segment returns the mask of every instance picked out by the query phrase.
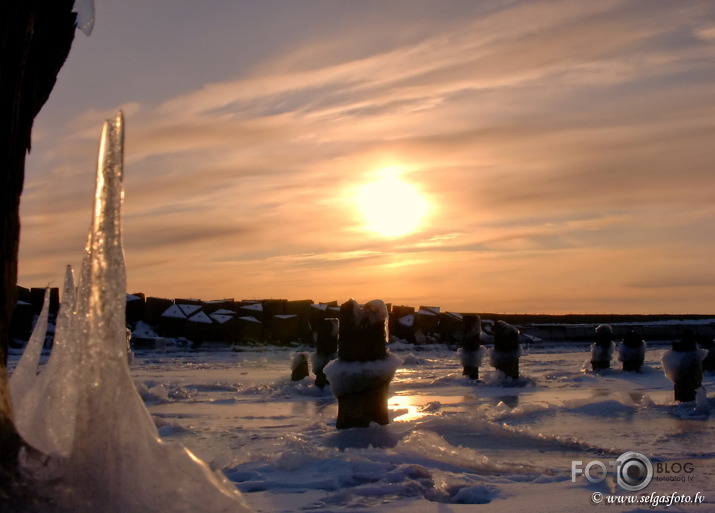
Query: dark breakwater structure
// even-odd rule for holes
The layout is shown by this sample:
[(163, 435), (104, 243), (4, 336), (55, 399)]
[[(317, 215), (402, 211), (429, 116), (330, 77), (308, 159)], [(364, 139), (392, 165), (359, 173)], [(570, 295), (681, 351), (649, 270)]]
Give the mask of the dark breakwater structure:
[[(131, 344), (136, 349), (154, 349), (166, 339), (176, 339), (196, 350), (205, 344), (224, 344), (229, 346), (256, 345), (293, 346), (303, 344), (314, 346), (322, 322), (341, 315), (338, 301), (316, 302), (312, 300), (262, 299), (238, 300), (231, 298), (208, 300), (185, 298), (161, 298), (135, 293), (126, 295), (126, 323), (132, 334)], [(488, 336), (494, 335), (494, 326), (501, 321), (517, 328), (525, 342), (593, 342), (595, 328), (603, 323), (612, 326), (614, 340), (622, 340), (630, 332), (634, 332), (644, 340), (663, 343), (679, 339), (685, 329), (691, 329), (699, 337), (715, 338), (715, 315), (621, 314), (509, 314), (489, 312), (443, 312), (439, 306), (418, 306), (392, 305), (387, 303), (391, 338), (418, 345), (439, 343), (456, 346), (462, 346), (465, 330), (465, 319), (479, 316), (483, 333)], [(18, 287), (18, 299), (11, 328), (13, 346), (22, 347), (29, 338), (34, 322), (42, 306), (44, 289)], [(50, 324), (60, 305), (59, 289), (50, 289)]]

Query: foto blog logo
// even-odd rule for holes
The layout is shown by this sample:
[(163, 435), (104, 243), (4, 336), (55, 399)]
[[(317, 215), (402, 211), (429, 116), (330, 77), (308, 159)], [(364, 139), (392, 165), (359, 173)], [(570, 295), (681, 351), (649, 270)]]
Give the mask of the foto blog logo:
[(573, 483), (579, 475), (583, 475), (590, 483), (599, 483), (605, 480), (609, 473), (609, 468), (615, 476), (615, 481), (621, 489), (630, 492), (637, 492), (647, 487), (653, 479), (653, 466), (649, 458), (640, 453), (632, 451), (627, 451), (614, 460), (609, 460), (607, 464), (599, 460), (592, 460), (584, 465), (583, 460), (573, 460), (571, 466), (571, 479)]

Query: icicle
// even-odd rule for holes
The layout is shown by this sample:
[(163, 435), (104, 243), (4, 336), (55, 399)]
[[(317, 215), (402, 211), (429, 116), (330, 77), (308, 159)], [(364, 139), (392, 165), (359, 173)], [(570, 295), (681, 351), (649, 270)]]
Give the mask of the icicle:
[(95, 8), (93, 0), (75, 0), (72, 11), (77, 13), (76, 28), (83, 32), (86, 36), (90, 36), (93, 30), (95, 19)]
[(37, 377), (40, 356), (46, 337), (48, 323), (50, 290), (48, 287), (45, 292), (42, 310), (21, 358), (9, 381), (12, 405), (14, 410), (20, 409), (27, 393), (34, 384)]
[[(129, 369), (126, 352), (125, 304), (126, 298), (126, 279), (121, 234), (121, 217), (123, 165), (123, 119), (121, 111), (114, 121), (105, 122), (100, 145), (93, 213), (72, 314), (65, 330), (61, 330), (60, 347), (71, 346), (70, 355), (76, 355), (78, 366), (68, 365), (73, 379), (77, 398), (64, 414), (74, 421), (68, 457), (53, 457), (44, 466), (48, 472), (35, 462), (27, 462), (28, 471), (35, 471), (39, 495), (50, 495), (57, 509), (80, 513), (101, 511), (108, 513), (192, 513), (199, 511), (210, 513), (241, 513), (252, 511), (235, 487), (218, 472), (214, 472), (181, 445), (161, 442), (153, 421), (136, 390)], [(67, 442), (63, 439), (58, 451), (63, 453)]]
[(75, 416), (67, 413), (76, 411), (77, 380), (79, 360), (75, 345), (67, 338), (71, 328), (75, 303), (75, 288), (72, 268), (67, 266), (55, 331), (55, 337), (50, 357), (36, 381), (35, 385), (29, 390), (23, 402), (15, 411), (16, 425), (24, 440), (37, 449), (47, 454), (56, 454), (67, 456), (71, 449), (75, 425)]

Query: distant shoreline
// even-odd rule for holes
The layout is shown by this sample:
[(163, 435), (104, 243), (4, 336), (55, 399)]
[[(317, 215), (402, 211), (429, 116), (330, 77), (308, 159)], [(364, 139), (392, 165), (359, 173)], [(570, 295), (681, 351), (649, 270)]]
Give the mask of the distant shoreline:
[(715, 323), (715, 314), (586, 314), (525, 314), (513, 313), (509, 314), (499, 313), (476, 313), (483, 319), (503, 320), (508, 323), (521, 325), (528, 324), (594, 324), (605, 323), (609, 324), (644, 323), (693, 323), (699, 321)]

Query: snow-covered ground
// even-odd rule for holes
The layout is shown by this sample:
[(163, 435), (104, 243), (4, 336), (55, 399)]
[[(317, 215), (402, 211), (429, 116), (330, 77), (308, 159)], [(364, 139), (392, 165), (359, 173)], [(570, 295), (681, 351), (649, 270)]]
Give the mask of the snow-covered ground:
[[(313, 375), (297, 383), (290, 382), (291, 351), (285, 349), (233, 351), (216, 348), (193, 353), (170, 347), (166, 353), (137, 352), (131, 370), (137, 386), (164, 439), (181, 442), (214, 468), (221, 469), (244, 494), (251, 506), (261, 512), (359, 512), (564, 511), (590, 507), (593, 494), (628, 496), (681, 494), (693, 497), (698, 492), (705, 497), (704, 505), (660, 505), (654, 510), (683, 511), (715, 511), (715, 415), (709, 417), (673, 403), (673, 384), (664, 376), (659, 359), (667, 346), (650, 346), (642, 373), (624, 373), (615, 359), (610, 370), (595, 374), (581, 370), (590, 353), (586, 344), (539, 345), (528, 348), (521, 360), (521, 382), (501, 383), (493, 369), (483, 366), (478, 384), (463, 378), (458, 353), (441, 346), (417, 347), (397, 342), (389, 347), (403, 362), (392, 383), (389, 405), (393, 421), (387, 426), (336, 430), (337, 402), (326, 388), (323, 392), (313, 386)], [(594, 459), (607, 463), (627, 451), (637, 451), (650, 458), (656, 468), (656, 479), (640, 493), (625, 493), (610, 478), (600, 483), (590, 483), (582, 475), (571, 481), (572, 460), (580, 460), (584, 466)], [(715, 413), (715, 376), (706, 374), (709, 407)], [(654, 511), (647, 503), (639, 506), (611, 506), (612, 511)]]

